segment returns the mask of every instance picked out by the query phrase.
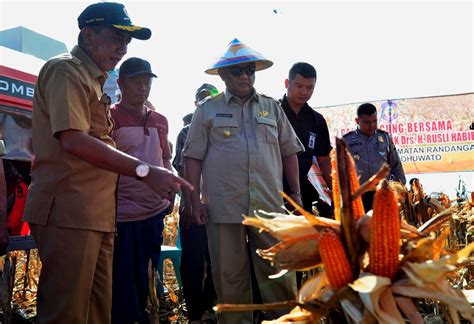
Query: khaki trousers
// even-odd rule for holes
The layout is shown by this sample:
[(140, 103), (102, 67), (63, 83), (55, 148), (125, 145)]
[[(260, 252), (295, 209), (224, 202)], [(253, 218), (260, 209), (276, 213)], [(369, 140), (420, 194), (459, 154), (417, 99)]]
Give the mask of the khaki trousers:
[(114, 233), (56, 227), (54, 220), (54, 207), (46, 226), (30, 224), (31, 232), (35, 239), (42, 264), (37, 297), (38, 324), (53, 323), (66, 323), (70, 324), (95, 323), (106, 324), (111, 322), (112, 276), (112, 265)]
[[(253, 303), (252, 294), (251, 271), (254, 271), (263, 302), (268, 303), (295, 299), (296, 293), (296, 279), (293, 271), (277, 279), (269, 279), (268, 276), (278, 272), (271, 266), (269, 261), (261, 258), (255, 253), (256, 249), (266, 249), (279, 242), (267, 233), (259, 233), (256, 229), (239, 224), (208, 223), (206, 226), (208, 235), (208, 241), (212, 270), (218, 303), (229, 303), (244, 304)], [(228, 324), (253, 323), (252, 312), (227, 312), (218, 314), (219, 323)], [(276, 318), (289, 312), (289, 308), (270, 312), (271, 317)]]

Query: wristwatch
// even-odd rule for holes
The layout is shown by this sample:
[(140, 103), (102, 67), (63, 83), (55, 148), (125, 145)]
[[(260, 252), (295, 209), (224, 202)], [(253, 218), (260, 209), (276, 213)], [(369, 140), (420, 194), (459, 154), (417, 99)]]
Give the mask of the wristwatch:
[(138, 180), (142, 180), (149, 174), (150, 170), (150, 168), (148, 164), (142, 163), (143, 164), (139, 164), (135, 169), (136, 176), (134, 177)]

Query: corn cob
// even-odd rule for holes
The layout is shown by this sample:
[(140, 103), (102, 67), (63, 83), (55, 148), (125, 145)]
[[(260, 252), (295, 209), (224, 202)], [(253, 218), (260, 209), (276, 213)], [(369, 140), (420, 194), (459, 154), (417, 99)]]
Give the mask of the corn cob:
[(341, 194), (340, 189), (339, 178), (337, 168), (337, 162), (336, 151), (337, 150), (333, 149), (330, 154), (331, 160), (331, 165), (332, 173), (331, 171), (332, 179), (332, 185), (333, 201), (335, 220), (340, 222), (341, 218)]
[(400, 218), (398, 210), (397, 200), (394, 192), (390, 187), (387, 181), (384, 180), (378, 187), (374, 197), (373, 206), (373, 214), (371, 224), (371, 234), (369, 252), (370, 263), (368, 271), (378, 276), (386, 277), (393, 279), (398, 269), (400, 244)]
[(336, 291), (353, 281), (353, 275), (349, 261), (342, 243), (334, 231), (327, 231), (323, 233), (319, 243), (320, 254), (323, 265), (330, 284), (333, 290)]
[[(358, 189), (359, 191), (360, 185), (357, 170), (354, 160), (351, 154), (346, 150), (346, 164), (348, 171), (349, 178), (350, 184), (350, 192), (351, 198)], [(361, 195), (355, 199), (351, 201), (351, 212), (355, 222), (357, 222), (365, 213)]]

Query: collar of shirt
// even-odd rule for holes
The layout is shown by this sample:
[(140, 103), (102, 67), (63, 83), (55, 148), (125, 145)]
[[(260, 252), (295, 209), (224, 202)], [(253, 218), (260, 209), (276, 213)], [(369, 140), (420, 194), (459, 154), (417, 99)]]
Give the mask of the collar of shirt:
[(367, 139), (367, 140), (373, 137), (375, 137), (379, 135), (377, 130), (372, 134), (368, 136), (363, 134), (364, 133), (361, 133), (359, 128), (358, 127), (355, 129), (355, 133), (359, 136)]
[(130, 116), (136, 119), (136, 120), (140, 120), (142, 121), (149, 118), (150, 115), (153, 110), (149, 108), (149, 107), (145, 105), (145, 112), (142, 111), (144, 110), (136, 110), (128, 109), (123, 106), (119, 103), (118, 102), (115, 106), (122, 111), (127, 113)]
[[(226, 104), (230, 104), (229, 103), (232, 98), (239, 103), (242, 103), (242, 100), (238, 97), (233, 94), (226, 88), (224, 92), (224, 93)], [(256, 92), (255, 88), (252, 89), (252, 94), (247, 101), (254, 99), (258, 102), (259, 100), (258, 94)]]
[(71, 54), (79, 59), (84, 65), (94, 79), (95, 78), (99, 79), (103, 78), (104, 83), (106, 78), (107, 80), (108, 74), (100, 70), (100, 69), (97, 65), (83, 49), (76, 45), (71, 51)]
[[(298, 115), (291, 109), (287, 97), (286, 93), (281, 100), (280, 98), (280, 103), (282, 107), (287, 115), (290, 114), (296, 116)], [(306, 103), (305, 103), (298, 114), (299, 116), (303, 112), (309, 111), (313, 111), (313, 109)]]

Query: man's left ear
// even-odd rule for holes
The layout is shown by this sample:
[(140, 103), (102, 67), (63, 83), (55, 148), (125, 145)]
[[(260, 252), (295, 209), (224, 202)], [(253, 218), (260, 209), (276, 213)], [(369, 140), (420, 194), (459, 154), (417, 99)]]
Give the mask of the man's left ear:
[(289, 85), (289, 80), (287, 79), (285, 79), (285, 88), (288, 89)]

